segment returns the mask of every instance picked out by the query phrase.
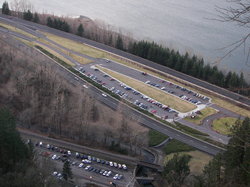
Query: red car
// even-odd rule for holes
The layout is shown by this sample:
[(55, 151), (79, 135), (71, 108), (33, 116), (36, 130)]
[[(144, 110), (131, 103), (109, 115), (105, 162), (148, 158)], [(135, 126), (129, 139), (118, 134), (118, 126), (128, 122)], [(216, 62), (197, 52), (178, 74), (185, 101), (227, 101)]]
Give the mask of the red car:
[(151, 113), (156, 114), (157, 112), (157, 110), (151, 110)]

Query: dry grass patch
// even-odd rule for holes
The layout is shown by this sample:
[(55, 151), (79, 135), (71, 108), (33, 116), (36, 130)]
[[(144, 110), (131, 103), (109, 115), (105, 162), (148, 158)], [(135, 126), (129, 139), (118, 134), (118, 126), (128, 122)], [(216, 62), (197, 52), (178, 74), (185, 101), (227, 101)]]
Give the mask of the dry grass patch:
[(168, 106), (178, 111), (183, 112), (188, 112), (196, 108), (196, 106), (180, 99), (179, 98), (163, 92), (163, 91), (156, 89), (146, 84), (145, 83), (132, 78), (119, 73), (99, 66), (97, 67), (101, 69), (101, 70), (115, 78), (120, 81), (131, 87), (148, 96), (158, 101), (163, 104)]
[(97, 50), (93, 48), (91, 48), (81, 43), (73, 41), (73, 40), (68, 39), (51, 34), (47, 33), (42, 33), (44, 34), (48, 37), (47, 38), (63, 46), (64, 47), (74, 51), (77, 52), (90, 56), (96, 58), (105, 58), (105, 53), (101, 51)]
[[(196, 150), (197, 151), (183, 152), (177, 153), (181, 155), (186, 154), (191, 156), (192, 157), (189, 163), (190, 171), (193, 174), (198, 175), (202, 174), (204, 167), (204, 166), (208, 164), (210, 160), (214, 159), (213, 158), (212, 156), (200, 151)], [(165, 159), (165, 163), (172, 158), (173, 158), (174, 153), (167, 155)]]
[(60, 54), (52, 50), (48, 47), (44, 45), (37, 43), (34, 44), (38, 46), (39, 46), (46, 50), (50, 53), (57, 57), (58, 58), (62, 60), (66, 63), (72, 66), (74, 66), (74, 63), (73, 63), (69, 60), (64, 57)]
[(49, 46), (58, 50), (66, 55), (70, 56), (72, 58), (78, 62), (82, 64), (87, 64), (92, 62), (92, 61), (88, 59), (81, 56), (75, 54), (66, 50), (61, 48), (58, 46), (54, 44), (49, 42), (49, 41), (42, 39), (37, 39), (41, 42)]
[(216, 113), (218, 112), (214, 109), (210, 107), (207, 107), (199, 112), (201, 112), (201, 114), (198, 114), (194, 117), (196, 118), (192, 118), (189, 116), (184, 119), (198, 125), (201, 125), (201, 122), (207, 117)]
[(11, 31), (16, 32), (31, 38), (36, 39), (37, 37), (31, 34), (20, 29), (10, 25), (0, 22), (0, 26), (1, 26)]

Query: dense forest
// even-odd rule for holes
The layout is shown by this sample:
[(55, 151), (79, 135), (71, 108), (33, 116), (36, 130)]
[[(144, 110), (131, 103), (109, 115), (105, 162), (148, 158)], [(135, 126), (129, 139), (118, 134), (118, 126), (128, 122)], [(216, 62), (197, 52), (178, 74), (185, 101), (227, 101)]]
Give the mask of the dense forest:
[[(205, 63), (203, 59), (199, 58), (195, 55), (190, 56), (187, 52), (185, 55), (181, 54), (177, 51), (160, 45), (154, 42), (142, 41), (137, 41), (111, 31), (102, 31), (105, 32), (111, 32), (106, 36), (106, 40), (96, 34), (85, 34), (83, 25), (81, 23), (79, 24), (76, 32), (74, 32), (69, 23), (62, 18), (54, 18), (49, 16), (46, 20), (46, 25), (53, 28), (67, 32), (70, 32), (86, 38), (100, 42), (105, 44), (141, 57), (152, 61), (159, 64), (166, 66), (175, 70), (197, 78), (238, 93), (246, 96), (250, 96), (250, 85), (246, 82), (242, 73), (239, 75), (234, 72), (230, 71), (226, 73), (218, 69), (217, 66), (210, 66), (209, 64)], [(32, 14), (30, 10), (26, 10), (23, 14), (22, 18), (29, 21), (33, 21), (39, 23), (39, 15), (36, 13)], [(4, 14), (10, 15), (11, 13), (7, 2), (4, 2), (2, 12)]]

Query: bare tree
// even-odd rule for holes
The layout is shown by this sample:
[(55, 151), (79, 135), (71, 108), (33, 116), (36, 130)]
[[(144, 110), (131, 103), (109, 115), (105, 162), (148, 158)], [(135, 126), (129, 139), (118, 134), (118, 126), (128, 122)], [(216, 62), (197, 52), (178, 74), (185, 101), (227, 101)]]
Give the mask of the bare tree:
[[(217, 19), (215, 20), (218, 20), (222, 22), (231, 22), (236, 23), (237, 26), (240, 27), (248, 29), (250, 28), (250, 0), (227, 0), (228, 3), (230, 3), (230, 6), (225, 8), (219, 7), (215, 8), (219, 14)], [(247, 42), (250, 36), (250, 33), (248, 33), (238, 40), (226, 47), (228, 50), (224, 56), (221, 58), (223, 59), (234, 51), (241, 46), (244, 46), (244, 52), (246, 52), (247, 56), (246, 65), (248, 61), (250, 53), (250, 48), (248, 45), (247, 47)]]
[(29, 11), (34, 12), (34, 8), (30, 1), (26, 0), (13, 0), (10, 5), (11, 6), (11, 10), (15, 12), (14, 13), (17, 15), (15, 16), (22, 17), (22, 12), (24, 12), (28, 10), (31, 10)]

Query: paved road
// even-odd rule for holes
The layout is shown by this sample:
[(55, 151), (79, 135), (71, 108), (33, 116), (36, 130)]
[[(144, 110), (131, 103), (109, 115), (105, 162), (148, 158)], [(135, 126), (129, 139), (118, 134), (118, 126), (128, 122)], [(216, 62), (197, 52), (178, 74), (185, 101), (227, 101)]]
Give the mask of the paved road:
[(27, 21), (17, 18), (4, 15), (0, 15), (0, 19), (7, 19), (16, 22), (21, 26), (19, 27), (24, 27), (21, 25), (27, 26), (23, 28), (25, 29), (29, 28), (29, 32), (31, 32), (37, 29), (41, 29), (48, 32), (80, 42), (86, 43), (87, 44), (104, 50), (118, 55), (129, 59), (142, 64), (158, 70), (167, 73), (171, 75), (187, 81), (201, 87), (222, 95), (236, 101), (243, 103), (248, 107), (250, 108), (250, 99), (242, 96), (238, 94), (216, 86), (201, 80), (192, 77), (179, 72), (164, 66), (157, 64), (153, 62), (134, 55), (119, 50), (100, 43), (80, 37), (54, 29), (41, 25), (31, 22)]
[[(101, 95), (102, 91), (90, 85), (89, 84), (89, 89), (85, 89), (89, 93), (96, 99), (112, 108), (112, 109), (116, 110), (118, 106), (124, 110), (130, 113), (133, 118), (138, 120), (138, 122), (147, 127), (154, 129), (182, 142), (183, 142), (200, 150), (213, 155), (218, 154), (216, 153), (220, 152), (224, 150), (216, 146), (200, 140), (185, 134), (177, 130), (159, 122), (121, 103), (113, 98), (109, 97), (104, 97)], [(67, 80), (73, 84), (77, 86), (82, 86), (83, 84), (87, 84), (86, 82), (80, 79), (78, 82), (75, 78), (75, 75), (70, 72), (61, 66), (55, 63), (52, 63), (55, 68), (56, 72), (60, 73)], [(31, 55), (33, 59), (39, 55), (43, 60), (45, 57), (39, 53), (35, 50), (17, 41), (13, 41), (12, 42), (10, 38), (5, 38), (5, 41), (11, 42), (21, 50), (25, 53), (29, 52), (28, 53), (27, 55)], [(55, 61), (53, 61), (51, 59), (50, 63)], [(47, 63), (48, 59), (46, 58)]]

